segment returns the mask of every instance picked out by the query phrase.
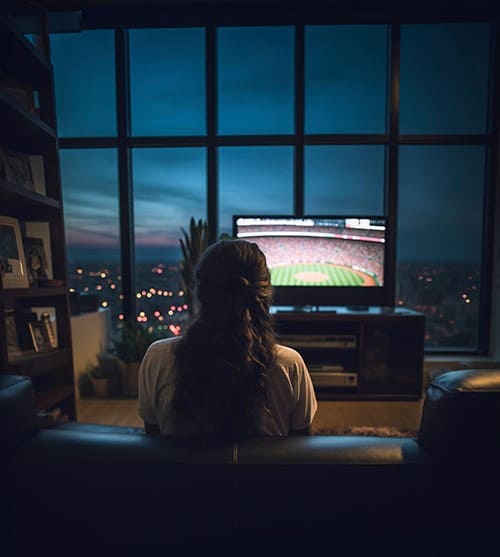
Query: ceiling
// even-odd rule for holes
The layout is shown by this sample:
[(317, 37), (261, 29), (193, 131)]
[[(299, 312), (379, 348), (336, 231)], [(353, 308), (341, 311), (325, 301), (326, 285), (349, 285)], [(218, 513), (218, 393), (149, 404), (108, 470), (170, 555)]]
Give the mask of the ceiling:
[(421, 0), (417, 2), (412, 2), (393, 0), (34, 0), (51, 11), (69, 11), (89, 9), (93, 11), (99, 10), (118, 10), (120, 6), (127, 10), (135, 10), (150, 7), (157, 10), (159, 6), (168, 6), (174, 10), (181, 10), (185, 13), (189, 13), (191, 8), (195, 11), (197, 6), (204, 6), (205, 10), (210, 9), (208, 5), (233, 7), (238, 10), (245, 5), (245, 10), (251, 10), (251, 6), (257, 4), (266, 11), (273, 6), (282, 12), (278, 6), (286, 4), (294, 11), (308, 13), (310, 9), (319, 13), (324, 9), (338, 14), (349, 13), (393, 14), (421, 16), (425, 14), (460, 16), (460, 14), (481, 18), (485, 15), (489, 18), (498, 18), (498, 0)]

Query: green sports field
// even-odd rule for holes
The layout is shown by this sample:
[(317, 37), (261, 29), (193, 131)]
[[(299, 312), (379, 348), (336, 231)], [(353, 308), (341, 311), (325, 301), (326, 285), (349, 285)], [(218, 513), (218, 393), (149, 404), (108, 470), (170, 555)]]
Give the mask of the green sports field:
[(358, 286), (363, 284), (366, 280), (373, 281), (367, 274), (364, 279), (362, 273), (332, 264), (318, 263), (301, 263), (271, 268), (271, 281), (274, 286)]

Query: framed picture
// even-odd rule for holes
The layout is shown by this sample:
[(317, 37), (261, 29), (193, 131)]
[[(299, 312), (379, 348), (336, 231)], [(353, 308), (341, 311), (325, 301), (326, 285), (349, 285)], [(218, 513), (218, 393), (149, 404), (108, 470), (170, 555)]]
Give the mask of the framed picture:
[(46, 253), (43, 238), (37, 238), (23, 237), (23, 244), (25, 255), (27, 272), (30, 286), (32, 287), (36, 287), (40, 285), (40, 281), (48, 278), (48, 266)]
[(29, 288), (29, 282), (20, 230), (19, 221), (13, 217), (0, 216), (0, 257), (4, 263), (5, 269), (2, 270), (2, 283), (4, 288)]
[(30, 164), (34, 186), (34, 191), (42, 195), (46, 195), (45, 174), (44, 164), (44, 160), (43, 156), (39, 155), (29, 155)]
[(16, 323), (14, 311), (5, 310), (5, 320), (6, 340), (8, 356), (13, 357), (20, 356), (22, 353), (19, 342)]
[(0, 155), (2, 158), (3, 166), (3, 170), (6, 180), (12, 183), (30, 190), (31, 191), (35, 191), (35, 184), (29, 155), (11, 150), (2, 149)]
[(34, 348), (36, 352), (43, 352), (48, 351), (52, 349), (50, 342), (46, 334), (46, 329), (41, 321), (30, 321), (28, 324)]

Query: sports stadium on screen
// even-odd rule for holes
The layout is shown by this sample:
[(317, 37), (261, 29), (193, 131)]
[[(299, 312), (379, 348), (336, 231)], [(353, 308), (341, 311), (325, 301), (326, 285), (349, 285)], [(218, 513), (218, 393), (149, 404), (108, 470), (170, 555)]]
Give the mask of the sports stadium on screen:
[(265, 254), (271, 274), (271, 281), (274, 286), (376, 287), (384, 285), (385, 221), (380, 218), (288, 218), (260, 217), (234, 217), (234, 232), (236, 237), (256, 243)]

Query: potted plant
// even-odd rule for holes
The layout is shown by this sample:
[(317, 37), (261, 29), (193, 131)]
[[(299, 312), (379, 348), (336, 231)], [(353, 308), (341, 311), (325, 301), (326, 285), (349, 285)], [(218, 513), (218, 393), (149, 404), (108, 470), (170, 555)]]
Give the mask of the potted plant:
[(126, 393), (130, 396), (136, 396), (138, 393), (138, 377), (140, 364), (148, 347), (153, 342), (163, 337), (159, 334), (155, 332), (153, 328), (147, 328), (138, 323), (131, 324), (125, 323), (122, 328), (120, 336), (116, 339), (112, 341), (113, 347), (113, 354), (123, 362), (125, 366), (126, 384)]
[(116, 357), (110, 354), (102, 353), (97, 356), (97, 362), (88, 369), (88, 374), (95, 396), (102, 398), (105, 397), (115, 396), (119, 394), (123, 375), (124, 375), (124, 364)]
[(183, 258), (180, 264), (180, 269), (185, 300), (188, 307), (188, 311), (192, 314), (197, 310), (194, 307), (194, 270), (202, 254), (209, 244), (208, 227), (207, 223), (200, 218), (197, 222), (192, 216), (190, 220), (189, 232), (181, 227), (183, 237), (179, 239), (181, 247)]

